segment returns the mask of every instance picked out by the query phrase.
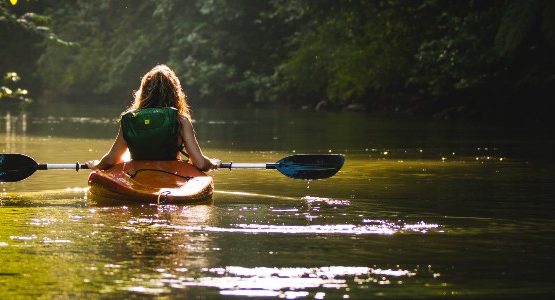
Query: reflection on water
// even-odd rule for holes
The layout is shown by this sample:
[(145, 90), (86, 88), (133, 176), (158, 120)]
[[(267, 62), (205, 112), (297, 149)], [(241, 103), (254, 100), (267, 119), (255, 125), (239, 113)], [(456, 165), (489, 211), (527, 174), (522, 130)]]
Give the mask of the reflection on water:
[[(334, 295), (348, 296), (352, 288), (366, 289), (371, 285), (378, 285), (401, 284), (405, 283), (418, 273), (424, 273), (427, 277), (431, 270), (421, 271), (416, 268), (412, 270), (394, 269), (386, 269), (363, 267), (332, 266), (315, 268), (271, 268), (263, 267), (247, 268), (235, 266), (229, 266), (222, 268), (204, 268), (194, 277), (189, 277), (187, 269), (168, 270), (159, 268), (159, 277), (153, 281), (152, 278), (143, 282), (134, 282), (132, 286), (121, 288), (143, 294), (163, 294), (169, 292), (168, 286), (174, 289), (181, 289), (192, 286), (213, 287), (219, 289), (221, 295), (260, 297), (276, 297), (290, 299), (302, 298), (310, 296), (323, 300), (327, 293), (328, 297)], [(439, 277), (440, 273), (433, 273), (432, 277)]]
[[(549, 153), (554, 139), (540, 130), (530, 133), (515, 126), (487, 126), (371, 118), (365, 114), (258, 111), (196, 111), (193, 116), (202, 147), (208, 155), (235, 162), (273, 162), (292, 153), (314, 153), (339, 152), (346, 155), (345, 167), (332, 179), (307, 182), (289, 179), (272, 170), (220, 170), (212, 173), (216, 187), (213, 204), (196, 206), (149, 205), (102, 207), (90, 206), (86, 198), (88, 172), (62, 171), (39, 171), (23, 182), (0, 184), (0, 298), (153, 298), (192, 299), (247, 298), (292, 299), (445, 298), (548, 298), (555, 294), (552, 283), (554, 169)], [(3, 152), (28, 154), (39, 162), (65, 163), (98, 158), (107, 150), (116, 131), (117, 109), (99, 108), (97, 112), (63, 106), (57, 113), (53, 108), (27, 112), (0, 112), (0, 148)]]
[(415, 224), (405, 224), (401, 225), (382, 220), (364, 220), (368, 223), (376, 223), (372, 225), (359, 226), (350, 224), (346, 225), (324, 225), (292, 226), (264, 225), (256, 224), (233, 224), (232, 228), (193, 226), (184, 226), (182, 229), (194, 232), (228, 232), (249, 233), (253, 234), (260, 233), (304, 234), (368, 234), (381, 234), (390, 235), (399, 232), (420, 232), (425, 233), (432, 229), (436, 229), (440, 226), (436, 224), (427, 224), (423, 222)]
[(24, 112), (19, 116), (14, 116), (8, 111), (4, 117), (5, 121), (5, 133), (4, 144), (2, 148), (2, 153), (9, 153), (15, 151), (16, 147), (16, 144), (20, 144), (22, 150), (25, 151), (27, 147), (26, 146), (26, 139), (22, 139), (21, 143), (17, 143), (16, 136), (16, 132), (21, 132), (24, 137), (27, 130), (27, 116)]

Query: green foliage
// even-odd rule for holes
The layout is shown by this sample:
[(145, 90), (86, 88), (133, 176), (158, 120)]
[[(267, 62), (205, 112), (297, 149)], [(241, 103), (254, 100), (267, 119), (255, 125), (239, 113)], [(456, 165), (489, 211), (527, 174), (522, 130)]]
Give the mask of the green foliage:
[(282, 66), (285, 78), (301, 93), (308, 97), (314, 97), (343, 103), (358, 99), (366, 95), (369, 91), (382, 92), (401, 86), (404, 80), (404, 73), (410, 62), (410, 54), (406, 51), (411, 48), (412, 43), (410, 26), (398, 19), (399, 8), (395, 5), (380, 5), (373, 2), (362, 1), (354, 5), (339, 7), (325, 15), (322, 20), (307, 30), (298, 38), (299, 46)]
[[(539, 0), (448, 1), (442, 0), (399, 1), (395, 0), (364, 1), (308, 0), (184, 0), (179, 2), (166, 0), (148, 0), (137, 2), (75, 0), (67, 2), (43, 2), (42, 10), (34, 14), (21, 13), (18, 18), (2, 1), (0, 19), (34, 32), (41, 32), (43, 26), (48, 25), (41, 36), (58, 43), (43, 43), (40, 58), (29, 62), (42, 85), (40, 89), (55, 98), (85, 99), (90, 96), (108, 101), (127, 101), (138, 84), (140, 76), (157, 63), (166, 63), (176, 70), (193, 103), (220, 104), (235, 106), (272, 103), (292, 106), (315, 105), (323, 100), (335, 107), (342, 107), (352, 103), (361, 103), (371, 108), (411, 111), (448, 109), (453, 106), (498, 105), (487, 98), (505, 99), (538, 91), (545, 94), (551, 92), (554, 81), (555, 5), (553, 1)], [(5, 55), (13, 50), (0, 50)]]
[(555, 84), (555, 58), (553, 54), (555, 50), (555, 5), (554, 1), (536, 0), (520, 0), (518, 1), (508, 1), (505, 5), (503, 13), (495, 39), (495, 49), (502, 60), (511, 68), (517, 70), (516, 83), (520, 86), (530, 85), (535, 87)]
[[(62, 39), (51, 30), (48, 26), (51, 20), (48, 16), (31, 12), (26, 12), (19, 16), (12, 12), (6, 7), (4, 2), (0, 2), (0, 22), (5, 22), (13, 24), (30, 32), (44, 36), (48, 40), (54, 41), (54, 42), (68, 46), (74, 45), (73, 43)], [(13, 5), (17, 4), (17, 1), (11, 3)]]
[[(274, 72), (274, 67), (285, 54), (282, 44), (282, 35), (287, 34), (285, 27), (279, 28), (273, 17), (268, 13), (272, 11), (270, 4), (263, 1), (243, 0), (241, 1), (195, 1), (190, 5), (195, 8), (177, 12), (186, 14), (189, 21), (174, 25), (175, 37), (172, 41), (168, 60), (185, 79), (186, 86), (190, 87), (193, 95), (214, 100), (218, 102), (229, 102), (269, 101), (262, 97)], [(173, 10), (170, 15), (176, 14)]]
[(496, 11), (487, 7), (474, 7), (469, 3), (463, 3), (458, 6), (453, 6), (448, 10), (443, 10), (436, 12), (437, 8), (433, 6), (418, 8), (421, 19), (428, 19), (428, 24), (422, 28), (425, 38), (420, 40), (414, 55), (415, 60), (410, 72), (410, 76), (407, 81), (407, 85), (417, 89), (423, 94), (435, 97), (442, 97), (461, 91), (475, 88), (487, 83), (496, 74), (489, 71), (491, 67), (495, 62), (496, 57), (491, 45), (491, 37), (495, 32), (496, 26), (490, 22), (495, 16)]
[(132, 87), (125, 78), (136, 78), (155, 63), (162, 56), (157, 54), (164, 36), (156, 32), (156, 27), (161, 20), (152, 18), (153, 2), (145, 1), (138, 6), (134, 7), (133, 14), (129, 13), (129, 9), (124, 3), (109, 1), (94, 3), (87, 1), (77, 1), (52, 11), (54, 21), (53, 26), (57, 31), (62, 32), (72, 40), (79, 40), (79, 47), (65, 48), (58, 45), (48, 45), (38, 62), (38, 72), (44, 80), (45, 87), (59, 95), (77, 95), (81, 97), (89, 95), (99, 94), (104, 95), (111, 93), (120, 96), (127, 94)]
[(0, 101), (3, 100), (11, 99), (19, 101), (22, 106), (25, 106), (31, 103), (32, 101), (28, 96), (28, 91), (19, 87), (15, 86), (21, 79), (17, 73), (13, 72), (7, 72), (0, 82)]
[[(16, 6), (17, 1), (11, 0), (10, 2), (13, 7), (9, 7), (4, 1), (0, 2), (0, 33), (8, 32), (12, 34), (7, 37), (2, 37), (2, 41), (5, 43), (0, 53), (3, 57), (8, 57), (11, 59), (2, 59), (0, 62), (0, 71), (10, 70), (16, 68), (25, 70), (25, 66), (20, 65), (31, 64), (35, 62), (29, 62), (29, 48), (35, 48), (24, 43), (36, 40), (37, 36), (48, 42), (52, 40), (53, 44), (67, 46), (74, 46), (75, 44), (62, 39), (51, 30), (49, 26), (51, 21), (50, 17), (42, 14), (27, 11), (19, 12)], [(19, 101), (22, 108), (28, 105), (33, 101), (28, 96), (29, 93), (27, 89), (16, 85), (20, 84), (21, 78), (18, 73), (10, 71), (0, 81), (0, 99), (10, 99)], [(24, 49), (28, 56), (21, 58), (18, 52)]]

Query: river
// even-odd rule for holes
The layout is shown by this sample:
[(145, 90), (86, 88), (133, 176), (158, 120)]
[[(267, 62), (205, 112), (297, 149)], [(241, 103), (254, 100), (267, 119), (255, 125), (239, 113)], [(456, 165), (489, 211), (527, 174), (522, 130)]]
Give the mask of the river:
[[(326, 180), (308, 181), (290, 179), (273, 170), (214, 170), (215, 190), (212, 204), (191, 206), (94, 206), (87, 202), (87, 171), (38, 171), (25, 181), (0, 184), (0, 298), (57, 298), (288, 299), (407, 299), (420, 298), (497, 299), (554, 298), (553, 280), (555, 171), (552, 155), (555, 139), (549, 129), (539, 124), (511, 124), (500, 122), (436, 121), (402, 117), (372, 116), (364, 113), (338, 112), (202, 109), (193, 112), (194, 125), (204, 154), (232, 162), (272, 162), (295, 153), (342, 153), (347, 160), (340, 173)], [(14, 109), (0, 109), (0, 148), (3, 153), (25, 153), (41, 163), (72, 163), (98, 158), (109, 148), (118, 126), (114, 121), (122, 107), (65, 105), (45, 107), (35, 106), (24, 112)]]

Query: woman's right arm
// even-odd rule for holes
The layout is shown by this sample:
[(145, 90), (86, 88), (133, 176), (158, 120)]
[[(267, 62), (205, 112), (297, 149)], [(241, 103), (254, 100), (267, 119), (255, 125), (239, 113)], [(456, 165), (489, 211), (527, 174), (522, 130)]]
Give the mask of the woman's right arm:
[(196, 137), (191, 121), (187, 117), (181, 116), (180, 118), (180, 122), (182, 126), (181, 135), (182, 140), (186, 150), (190, 157), (189, 157), (194, 166), (204, 171), (207, 171), (218, 168), (221, 162), (220, 160), (213, 158), (211, 159), (204, 155), (201, 150)]
[(86, 161), (86, 165), (91, 169), (98, 169), (103, 170), (108, 169), (118, 163), (122, 162), (122, 156), (128, 150), (127, 144), (123, 136), (121, 126), (120, 127), (117, 136), (110, 150), (99, 160)]

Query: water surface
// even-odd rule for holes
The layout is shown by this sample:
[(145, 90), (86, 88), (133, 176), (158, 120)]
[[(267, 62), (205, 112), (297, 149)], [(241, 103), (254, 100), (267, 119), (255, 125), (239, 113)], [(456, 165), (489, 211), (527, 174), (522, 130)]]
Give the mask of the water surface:
[[(545, 128), (532, 124), (470, 123), (372, 117), (367, 114), (281, 111), (195, 110), (194, 123), (204, 153), (229, 162), (272, 162), (294, 153), (343, 153), (347, 159), (344, 168), (331, 179), (308, 182), (290, 179), (270, 170), (220, 170), (213, 173), (216, 189), (212, 205), (184, 206), (127, 206), (101, 207), (89, 205), (86, 198), (87, 172), (41, 170), (23, 182), (0, 184), (0, 298), (24, 297), (29, 298), (196, 298), (331, 299), (412, 298), (553, 298), (554, 206), (554, 170), (551, 152), (555, 141)], [(25, 153), (40, 162), (54, 163), (81, 162), (99, 157), (107, 150), (118, 127), (114, 122), (120, 107), (98, 107), (93, 111), (66, 105), (60, 108), (36, 108), (28, 112), (0, 111), (0, 150), (4, 153)]]

